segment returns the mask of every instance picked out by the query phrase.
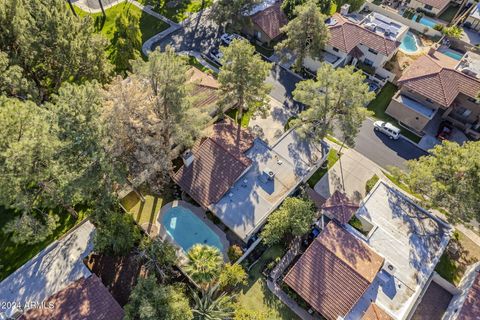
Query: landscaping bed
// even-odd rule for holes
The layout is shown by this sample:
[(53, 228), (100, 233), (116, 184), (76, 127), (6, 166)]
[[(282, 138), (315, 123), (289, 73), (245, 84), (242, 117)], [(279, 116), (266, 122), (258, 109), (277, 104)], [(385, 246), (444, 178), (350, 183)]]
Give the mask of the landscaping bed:
[(313, 174), (307, 182), (312, 189), (316, 184), (338, 160), (339, 158), (337, 151), (332, 149), (333, 150), (330, 150), (326, 161), (327, 165), (325, 168), (321, 167)]

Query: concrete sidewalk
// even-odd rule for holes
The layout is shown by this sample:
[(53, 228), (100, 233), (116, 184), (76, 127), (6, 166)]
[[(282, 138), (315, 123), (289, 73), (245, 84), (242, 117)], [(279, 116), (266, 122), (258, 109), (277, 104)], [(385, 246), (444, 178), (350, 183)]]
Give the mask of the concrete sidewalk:
[(337, 190), (343, 191), (353, 200), (359, 202), (366, 196), (365, 187), (367, 180), (376, 174), (380, 178), (386, 181), (388, 180), (383, 174), (381, 168), (376, 164), (353, 149), (343, 149), (341, 157), (329, 171), (322, 178), (315, 186), (314, 190), (324, 198), (326, 199)]

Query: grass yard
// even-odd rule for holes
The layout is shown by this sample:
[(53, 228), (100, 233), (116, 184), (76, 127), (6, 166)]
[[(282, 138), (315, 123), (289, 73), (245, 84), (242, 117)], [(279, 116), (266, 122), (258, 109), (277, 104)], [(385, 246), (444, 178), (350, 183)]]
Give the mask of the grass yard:
[(0, 241), (1, 245), (0, 250), (0, 280), (2, 280), (16, 270), (55, 240), (60, 237), (78, 223), (82, 221), (85, 216), (85, 213), (79, 211), (79, 218), (75, 219), (69, 214), (62, 212), (55, 212), (60, 218), (58, 225), (53, 234), (43, 241), (35, 244), (16, 244), (10, 240), (11, 235), (3, 233), (3, 228), (6, 224), (9, 221), (16, 217), (19, 214), (13, 210), (0, 207)]
[(453, 284), (458, 285), (464, 274), (468, 266), (480, 260), (480, 247), (477, 245), (464, 234), (457, 230), (455, 233), (457, 236), (458, 240), (456, 240), (460, 248), (459, 258), (452, 258), (446, 253), (443, 254), (440, 260), (435, 269), (441, 276)]
[(238, 297), (238, 301), (242, 308), (266, 313), (268, 319), (279, 319), (290, 320), (297, 319), (299, 318), (268, 289), (266, 281), (264, 277), (261, 273), (262, 271), (268, 263), (278, 257), (284, 256), (284, 248), (279, 245), (268, 248), (260, 259), (252, 268), (248, 273), (248, 283), (241, 292)]
[[(154, 8), (154, 10), (171, 20), (178, 23), (185, 19), (190, 15), (211, 6), (214, 0), (168, 0), (162, 1), (156, 0), (146, 0), (146, 2), (151, 4)], [(160, 2), (164, 3), (162, 7), (154, 4)]]
[[(131, 3), (123, 2), (105, 10), (107, 16), (105, 20), (104, 20), (102, 12), (90, 15), (94, 19), (96, 32), (99, 32), (105, 36), (109, 41), (113, 41), (116, 30), (115, 25), (115, 19), (124, 11), (129, 11), (130, 13), (139, 17), (140, 23), (140, 28), (142, 35), (142, 43), (156, 34), (168, 28), (168, 24), (146, 13)], [(75, 6), (76, 11), (79, 16), (85, 16), (90, 14), (88, 13), (76, 7)]]
[(327, 172), (338, 160), (339, 158), (337, 151), (332, 149), (333, 150), (330, 150), (328, 155), (327, 158), (327, 167), (325, 168), (320, 167), (312, 176), (307, 182), (312, 189), (316, 184)]
[(147, 191), (140, 191), (145, 199), (145, 202), (142, 202), (138, 196), (133, 192), (130, 193), (120, 201), (122, 205), (132, 216), (136, 222), (140, 225), (147, 223), (153, 223), (157, 218), (159, 212), (162, 207), (173, 200), (170, 192), (168, 191), (165, 192), (165, 196), (161, 196), (155, 195)]
[[(366, 108), (374, 113), (374, 117), (377, 119), (389, 122), (396, 124), (398, 120), (396, 120), (385, 113), (386, 110), (392, 98), (398, 89), (393, 83), (387, 82), (385, 86), (381, 90), (376, 97)], [(417, 143), (419, 142), (421, 138), (415, 134), (408, 130), (400, 126), (401, 132), (404, 136)]]

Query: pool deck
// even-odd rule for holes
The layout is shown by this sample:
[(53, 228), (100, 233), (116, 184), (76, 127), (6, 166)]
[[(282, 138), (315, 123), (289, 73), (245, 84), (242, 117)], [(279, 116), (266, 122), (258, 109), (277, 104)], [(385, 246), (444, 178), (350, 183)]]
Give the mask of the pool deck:
[(177, 249), (177, 254), (179, 258), (180, 265), (185, 265), (188, 261), (186, 254), (183, 250), (167, 232), (161, 222), (163, 216), (169, 209), (181, 206), (188, 209), (196, 215), (200, 219), (214, 232), (218, 235), (222, 244), (224, 248), (222, 252), (225, 262), (229, 262), (227, 252), (230, 245), (229, 241), (227, 239), (226, 234), (207, 217), (204, 210), (185, 201), (181, 200), (175, 200), (162, 207), (156, 221), (156, 225), (159, 227), (159, 231), (158, 235), (162, 240), (166, 240), (175, 245)]

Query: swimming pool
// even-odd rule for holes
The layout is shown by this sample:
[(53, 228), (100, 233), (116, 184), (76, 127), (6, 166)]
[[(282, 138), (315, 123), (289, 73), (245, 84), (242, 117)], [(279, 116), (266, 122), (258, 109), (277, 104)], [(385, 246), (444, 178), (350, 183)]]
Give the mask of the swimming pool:
[(216, 247), (222, 252), (224, 251), (224, 247), (218, 235), (203, 221), (189, 209), (181, 206), (177, 206), (169, 209), (162, 215), (161, 222), (168, 235), (186, 252), (195, 244), (204, 244)]
[[(428, 27), (433, 29), (437, 23), (435, 20), (430, 19), (427, 17), (423, 17), (417, 22), (424, 25)], [(416, 22), (417, 20), (418, 14), (415, 14), (412, 18), (412, 20)]]
[(401, 43), (400, 48), (403, 51), (407, 53), (413, 53), (417, 51), (419, 49), (416, 37), (410, 32), (407, 32), (407, 33)]
[(461, 60), (464, 54), (460, 52), (447, 48), (440, 48), (439, 51), (445, 55), (446, 55), (456, 60)]

